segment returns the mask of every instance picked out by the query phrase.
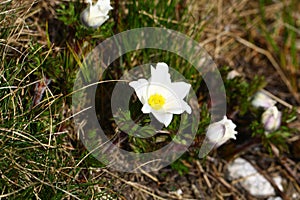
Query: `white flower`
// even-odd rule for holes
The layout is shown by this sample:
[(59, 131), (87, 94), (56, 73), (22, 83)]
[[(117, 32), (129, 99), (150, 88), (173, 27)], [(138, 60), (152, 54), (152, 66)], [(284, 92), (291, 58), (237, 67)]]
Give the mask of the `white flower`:
[(281, 119), (282, 113), (279, 111), (278, 110), (276, 106), (273, 106), (269, 108), (262, 114), (262, 118), (261, 120), (264, 126), (266, 133), (267, 135), (270, 132), (274, 131), (278, 129), (281, 123)]
[(220, 121), (213, 123), (210, 125), (209, 126), (206, 135), (210, 142), (215, 143), (217, 147), (222, 145), (223, 144), (228, 140), (232, 138), (232, 139), (236, 139), (235, 133), (236, 135), (237, 133), (237, 131), (233, 130), (237, 127), (236, 126), (229, 118), (228, 120), (226, 116), (224, 116), (224, 118)]
[(272, 99), (264, 93), (262, 91), (258, 91), (255, 95), (252, 101), (253, 102), (251, 102), (254, 107), (263, 107), (264, 109), (268, 109), (270, 107), (274, 106), (276, 103), (276, 101)]
[(162, 123), (167, 127), (171, 122), (174, 114), (181, 114), (185, 111), (190, 114), (191, 112), (191, 107), (183, 100), (189, 92), (191, 85), (187, 83), (183, 82), (171, 82), (170, 74), (168, 73), (169, 69), (167, 63), (157, 63), (156, 68), (151, 66), (151, 76), (148, 80), (144, 79), (140, 79), (137, 81), (133, 81), (128, 84), (135, 90), (135, 91), (139, 99), (143, 105), (142, 110), (143, 113), (152, 113), (156, 119)]
[(242, 75), (240, 73), (235, 70), (230, 71), (227, 75), (227, 80), (229, 80), (233, 79), (237, 77), (240, 77)]
[(98, 0), (96, 4), (94, 5), (93, 6), (92, 0), (88, 0), (89, 5), (90, 3), (89, 7), (83, 10), (80, 16), (81, 21), (85, 26), (89, 27), (96, 28), (100, 26), (109, 18), (108, 13), (111, 9), (113, 9), (110, 4), (110, 0)]

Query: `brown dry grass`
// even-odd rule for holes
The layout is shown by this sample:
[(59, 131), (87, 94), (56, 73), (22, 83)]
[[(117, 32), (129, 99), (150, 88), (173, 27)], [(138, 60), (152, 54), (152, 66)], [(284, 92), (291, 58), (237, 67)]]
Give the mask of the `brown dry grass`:
[[(289, 27), (287, 23), (283, 21), (284, 9), (294, 1), (279, 1), (266, 6), (265, 9), (266, 20), (262, 18), (259, 3), (247, 0), (237, 1), (218, 0), (215, 4), (209, 3), (212, 1), (196, 1), (190, 4), (191, 13), (199, 20), (198, 24), (203, 24), (203, 35), (199, 40), (211, 54), (214, 58), (219, 60), (220, 64), (224, 63), (244, 73), (246, 76), (251, 77), (255, 74), (262, 75), (267, 77), (268, 87), (272, 87), (272, 92), (279, 95), (290, 103), (299, 105), (299, 60), (300, 56), (299, 51), (299, 45), (296, 45), (297, 51), (297, 56), (298, 63), (293, 63), (290, 52), (293, 45), (289, 42), (284, 43), (285, 38), (284, 30), (288, 29), (292, 29), (296, 31), (297, 27)], [(274, 42), (279, 46), (281, 53), (284, 53), (285, 58), (280, 58), (267, 40), (261, 29), (267, 29)], [(299, 24), (299, 13), (295, 9), (292, 14), (294, 22)], [(299, 33), (297, 33), (297, 42), (299, 43)], [(294, 3), (299, 9), (299, 4)], [(263, 20), (269, 23), (265, 25)]]
[[(263, 23), (258, 2), (249, 0), (220, 0), (216, 1), (204, 0), (187, 0), (185, 5), (189, 7), (188, 17), (192, 20), (186, 24), (187, 35), (197, 39), (207, 50), (220, 66), (227, 65), (237, 70), (250, 79), (255, 75), (265, 76), (268, 84), (266, 89), (287, 105), (299, 107), (300, 103), (300, 81), (299, 65), (300, 57), (300, 35), (299, 30), (300, 16), (296, 9), (291, 11), (296, 27), (291, 26), (282, 20), (283, 10), (293, 1), (275, 1), (265, 7), (267, 26)], [(77, 181), (86, 182), (91, 175), (94, 180), (101, 176), (108, 181), (95, 186), (95, 191), (104, 189), (118, 195), (120, 199), (255, 199), (242, 190), (235, 184), (226, 180), (226, 166), (228, 162), (223, 156), (224, 152), (237, 147), (227, 146), (209, 155), (204, 163), (196, 159), (190, 162), (183, 163), (190, 171), (185, 175), (181, 176), (170, 168), (165, 168), (157, 172), (138, 174), (134, 174), (114, 172), (107, 169), (83, 169)], [(44, 45), (48, 44), (45, 26), (40, 24), (42, 20), (37, 18), (43, 10), (55, 16), (55, 6), (60, 3), (68, 3), (73, 1), (56, 1), (42, 2), (33, 0), (13, 1), (12, 5), (0, 15), (5, 16), (0, 23), (0, 27), (9, 27), (7, 37), (0, 39), (1, 53), (1, 59), (17, 59), (17, 63), (23, 61), (19, 58), (25, 58), (31, 43), (36, 42)], [(237, 154), (230, 157), (242, 156), (254, 162), (257, 169), (268, 179), (275, 174), (279, 174), (285, 179), (284, 184), (285, 192), (276, 191), (284, 200), (292, 199), (293, 194), (300, 194), (300, 184), (299, 179), (300, 175), (299, 152), (297, 148), (291, 150), (292, 155), (278, 155), (275, 146), (273, 150), (274, 156), (270, 156), (261, 146), (257, 145), (258, 151), (253, 151), (254, 145), (243, 149)], [(290, 53), (292, 48), (291, 38), (285, 38), (284, 30), (291, 30), (296, 32), (296, 56), (298, 63), (293, 63), (293, 59)], [(263, 29), (268, 29), (273, 39), (280, 48), (280, 52), (275, 52), (269, 42), (261, 31)], [(295, 136), (287, 143), (299, 146), (300, 136)], [(4, 62), (1, 63), (0, 73), (5, 70)], [(150, 17), (156, 20), (164, 20), (151, 14)], [(299, 122), (292, 125), (300, 131)], [(182, 195), (176, 194), (177, 189), (183, 190)], [(149, 14), (141, 11), (144, 16)], [(300, 10), (299, 2), (296, 6)], [(170, 23), (177, 23), (176, 19)]]

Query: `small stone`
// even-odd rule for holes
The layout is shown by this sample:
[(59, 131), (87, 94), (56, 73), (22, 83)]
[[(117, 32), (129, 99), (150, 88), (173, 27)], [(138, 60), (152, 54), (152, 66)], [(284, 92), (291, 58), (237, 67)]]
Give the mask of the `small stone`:
[(282, 198), (280, 197), (270, 197), (266, 200), (282, 200)]
[(228, 179), (237, 182), (247, 191), (253, 196), (256, 197), (264, 197), (273, 196), (275, 195), (275, 191), (271, 184), (260, 174), (257, 171), (249, 162), (244, 159), (240, 158), (236, 158), (233, 162), (228, 165)]
[(292, 199), (299, 199), (300, 197), (300, 195), (297, 193), (293, 193), (292, 195)]

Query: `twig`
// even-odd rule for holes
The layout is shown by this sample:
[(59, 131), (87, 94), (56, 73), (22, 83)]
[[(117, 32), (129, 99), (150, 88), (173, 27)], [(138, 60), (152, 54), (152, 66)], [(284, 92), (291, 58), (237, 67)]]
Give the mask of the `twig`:
[(274, 146), (276, 145), (271, 144), (271, 148), (273, 153), (281, 164), (283, 165), (286, 170), (296, 181), (299, 186), (300, 186), (300, 181), (299, 176), (297, 176), (294, 172), (286, 163), (287, 158), (283, 156), (280, 156), (277, 147)]
[[(277, 101), (277, 102), (290, 109), (293, 109), (293, 105), (290, 104), (274, 95), (268, 91), (264, 89), (262, 89), (262, 92), (273, 99)], [(300, 108), (297, 108), (296, 111), (299, 115), (300, 113)]]

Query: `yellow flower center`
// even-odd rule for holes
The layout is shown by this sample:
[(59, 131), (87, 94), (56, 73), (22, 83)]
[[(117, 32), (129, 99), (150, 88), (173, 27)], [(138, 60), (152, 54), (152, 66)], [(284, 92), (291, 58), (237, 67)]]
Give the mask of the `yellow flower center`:
[(150, 96), (148, 100), (148, 104), (155, 110), (160, 110), (163, 106), (165, 103), (165, 99), (162, 95), (158, 94), (154, 94)]

